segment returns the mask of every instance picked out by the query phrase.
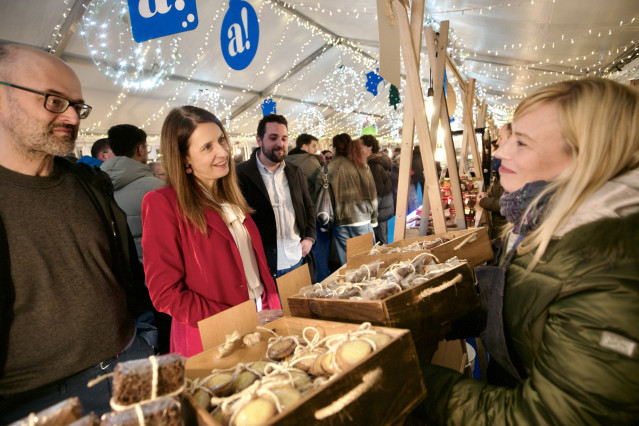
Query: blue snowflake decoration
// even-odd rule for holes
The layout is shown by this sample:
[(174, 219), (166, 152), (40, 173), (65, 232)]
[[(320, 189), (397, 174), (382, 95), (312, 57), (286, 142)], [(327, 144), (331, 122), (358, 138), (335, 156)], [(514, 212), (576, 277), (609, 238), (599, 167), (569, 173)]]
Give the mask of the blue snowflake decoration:
[(263, 115), (266, 116), (270, 114), (276, 114), (276, 102), (269, 98), (270, 99), (265, 99), (261, 106)]
[[(383, 81), (383, 79), (377, 72), (373, 71), (370, 72), (366, 74), (367, 79), (366, 86), (367, 91), (371, 92), (374, 96), (377, 96), (378, 92), (378, 88), (379, 84)], [(379, 71), (379, 68), (377, 68), (377, 71)]]

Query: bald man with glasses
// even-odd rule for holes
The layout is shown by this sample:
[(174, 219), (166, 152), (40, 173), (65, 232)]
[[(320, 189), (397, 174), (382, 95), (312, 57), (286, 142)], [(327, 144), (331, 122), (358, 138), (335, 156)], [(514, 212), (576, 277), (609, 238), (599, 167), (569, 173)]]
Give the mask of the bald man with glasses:
[(7, 424), (72, 396), (78, 396), (87, 412), (92, 410), (99, 414), (109, 410), (110, 385), (106, 380), (91, 388), (86, 387), (87, 381), (112, 370), (116, 362), (150, 355), (154, 352), (145, 339), (146, 333), (153, 333), (153, 325), (148, 325), (144, 331), (136, 332), (136, 320), (152, 313), (149, 297), (125, 216), (115, 203), (110, 179), (102, 172), (85, 164), (75, 164), (62, 157), (74, 149), (81, 119), (87, 118), (91, 111), (83, 97), (80, 82), (71, 68), (54, 56), (35, 49), (12, 45), (0, 45), (0, 424)]

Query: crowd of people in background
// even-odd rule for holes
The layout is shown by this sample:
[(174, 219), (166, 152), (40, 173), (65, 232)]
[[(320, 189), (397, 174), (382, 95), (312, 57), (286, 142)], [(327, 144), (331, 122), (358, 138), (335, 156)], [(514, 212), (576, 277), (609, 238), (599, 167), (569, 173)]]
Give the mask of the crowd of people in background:
[[(319, 151), (318, 137), (305, 133), (299, 134), (289, 149), (287, 119), (281, 115), (271, 114), (258, 123), (256, 142), (258, 146), (251, 157), (245, 160), (241, 154), (230, 155), (233, 164), (239, 166), (237, 177), (244, 196), (255, 211), (254, 218), (258, 225), (272, 277), (276, 278), (304, 263), (308, 264), (312, 282), (321, 281), (345, 263), (345, 240), (351, 237), (371, 232), (376, 242), (387, 244), (389, 240), (388, 222), (394, 216), (396, 204), (398, 156), (393, 161), (386, 150), (382, 150), (376, 136), (364, 135), (354, 140), (347, 134), (336, 135), (331, 141), (331, 150)], [(169, 161), (164, 157), (148, 163), (147, 135), (143, 130), (131, 124), (119, 124), (109, 129), (107, 138), (98, 139), (91, 148), (91, 156), (82, 156), (77, 162), (99, 167), (109, 175), (114, 186), (116, 202), (126, 213), (140, 259), (143, 263), (141, 207), (144, 195), (167, 184), (168, 174), (163, 163)], [(316, 201), (324, 172), (328, 174), (330, 189), (336, 208), (334, 229), (322, 231), (316, 223), (311, 209)], [(417, 209), (416, 191), (422, 188), (411, 184), (410, 208)], [(421, 177), (421, 159), (412, 166)], [(270, 176), (271, 180), (257, 180), (257, 172)], [(276, 132), (272, 142), (266, 129)], [(306, 188), (302, 188), (301, 180), (304, 180)], [(277, 171), (286, 171), (281, 177)], [(159, 152), (167, 152), (161, 146)], [(315, 227), (314, 235), (309, 227)], [(271, 167), (275, 172), (266, 172)], [(283, 186), (284, 178), (288, 188)], [(298, 177), (300, 171), (304, 179)]]
[[(86, 389), (88, 380), (110, 372), (119, 362), (172, 351), (188, 357), (203, 351), (197, 322), (250, 299), (262, 324), (283, 314), (275, 280), (307, 263), (312, 282), (321, 281), (346, 262), (346, 240), (369, 233), (373, 242), (388, 243), (388, 223), (396, 210), (400, 151), (389, 157), (374, 136), (334, 135), (329, 149), (318, 153), (318, 137), (300, 133), (289, 150), (288, 120), (282, 115), (267, 114), (256, 125), (256, 148), (248, 160), (235, 156), (225, 127), (214, 112), (188, 105), (170, 110), (161, 128), (161, 161), (149, 163), (146, 132), (131, 123), (111, 126), (107, 138), (94, 142), (90, 156), (71, 161), (80, 122), (90, 114), (77, 76), (60, 58), (28, 47), (0, 45), (0, 182), (0, 424), (9, 423), (72, 396), (79, 396), (85, 409), (101, 414), (109, 410), (110, 381)], [(632, 423), (637, 421), (638, 313), (636, 229), (638, 225), (639, 93), (602, 78), (556, 84), (521, 102), (512, 121), (500, 129), (496, 155), (500, 173), (480, 197), (480, 205), (492, 212), (491, 235), (501, 243), (500, 264), (476, 269), (482, 302), (468, 337), (484, 333), (500, 381), (478, 382), (428, 364), (423, 370), (429, 389), (423, 415), (433, 424), (559, 423)], [(315, 203), (326, 174), (334, 211), (333, 227), (328, 231), (317, 227)], [(420, 151), (414, 149), (407, 210), (417, 209), (416, 193), (425, 187)]]

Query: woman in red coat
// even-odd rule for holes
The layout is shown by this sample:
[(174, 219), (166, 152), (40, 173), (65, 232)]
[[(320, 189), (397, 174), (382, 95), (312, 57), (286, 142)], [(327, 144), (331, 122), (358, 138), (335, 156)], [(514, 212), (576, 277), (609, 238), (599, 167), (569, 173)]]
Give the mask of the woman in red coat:
[(255, 299), (257, 312), (281, 308), (275, 284), (268, 269), (259, 232), (249, 214), (251, 210), (238, 187), (228, 137), (219, 119), (205, 109), (184, 105), (171, 111), (163, 124), (161, 136), (162, 162), (167, 175), (167, 187), (146, 194), (142, 206), (143, 235), (142, 242), (145, 275), (151, 298), (157, 310), (168, 313), (172, 318), (170, 349), (187, 357), (201, 352), (203, 348), (196, 322), (250, 299)]

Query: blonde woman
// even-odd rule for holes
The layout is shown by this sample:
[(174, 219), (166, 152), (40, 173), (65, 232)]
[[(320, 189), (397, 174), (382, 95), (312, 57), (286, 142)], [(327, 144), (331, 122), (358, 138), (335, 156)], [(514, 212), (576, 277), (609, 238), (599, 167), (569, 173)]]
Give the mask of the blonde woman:
[(268, 269), (259, 232), (249, 214), (250, 210), (238, 186), (227, 134), (221, 122), (211, 112), (192, 106), (184, 106), (171, 111), (163, 124), (161, 138), (162, 161), (167, 175), (167, 186), (147, 194), (142, 204), (144, 267), (151, 298), (157, 310), (172, 316), (170, 350), (189, 357), (203, 350), (196, 322), (250, 299), (255, 300), (258, 311), (281, 309), (276, 288)]
[(496, 155), (501, 161), (501, 183), (506, 191), (501, 200), (502, 212), (511, 223), (506, 233), (506, 249), (499, 268), (481, 267), (476, 270), (483, 307), (487, 309), (486, 327), (482, 336), (496, 368), (486, 382), (462, 377), (450, 370), (429, 366), (424, 371), (429, 392), (424, 407), (429, 424), (471, 425), (536, 424), (582, 425), (587, 424), (637, 424), (639, 420), (639, 171), (639, 90), (609, 80), (590, 78), (555, 84), (541, 89), (523, 100), (515, 111), (512, 136), (500, 145)]

